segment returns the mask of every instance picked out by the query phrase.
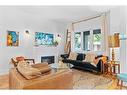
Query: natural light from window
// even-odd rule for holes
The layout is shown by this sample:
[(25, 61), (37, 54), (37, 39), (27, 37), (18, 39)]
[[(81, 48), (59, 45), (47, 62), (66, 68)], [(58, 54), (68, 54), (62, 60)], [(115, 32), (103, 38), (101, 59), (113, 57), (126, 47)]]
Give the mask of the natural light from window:
[(81, 32), (76, 32), (74, 36), (75, 38), (75, 48), (76, 50), (80, 50), (81, 48)]
[(101, 47), (102, 39), (101, 29), (92, 29), (94, 30), (84, 31), (82, 32), (84, 33), (79, 32), (75, 32), (74, 36), (75, 46), (75, 50), (81, 50), (81, 47), (83, 47), (83, 50), (86, 51), (101, 51)]

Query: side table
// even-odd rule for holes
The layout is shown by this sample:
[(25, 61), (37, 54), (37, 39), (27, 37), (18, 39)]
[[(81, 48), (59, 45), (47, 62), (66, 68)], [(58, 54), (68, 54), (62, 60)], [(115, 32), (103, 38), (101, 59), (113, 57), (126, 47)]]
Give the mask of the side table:
[(121, 73), (120, 72), (120, 64), (118, 63), (106, 63), (105, 65), (104, 63), (103, 72), (104, 74), (108, 74), (113, 75)]

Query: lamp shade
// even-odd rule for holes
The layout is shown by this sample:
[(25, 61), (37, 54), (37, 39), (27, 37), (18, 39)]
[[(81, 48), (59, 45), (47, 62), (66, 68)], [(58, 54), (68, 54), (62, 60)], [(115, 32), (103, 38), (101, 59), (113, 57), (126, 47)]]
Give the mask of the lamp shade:
[(108, 41), (110, 49), (111, 48), (120, 47), (119, 36), (119, 34), (117, 33), (111, 36), (109, 36)]

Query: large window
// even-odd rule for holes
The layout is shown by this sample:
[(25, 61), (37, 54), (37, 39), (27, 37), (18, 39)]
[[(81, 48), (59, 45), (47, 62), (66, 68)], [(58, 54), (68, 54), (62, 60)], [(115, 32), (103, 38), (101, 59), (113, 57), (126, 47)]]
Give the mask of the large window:
[(93, 30), (93, 50), (96, 51), (100, 51), (101, 49), (101, 39), (102, 41), (101, 36), (101, 30), (99, 29), (95, 29), (97, 30)]
[(76, 50), (80, 50), (81, 48), (81, 32), (76, 32), (74, 36), (75, 40), (75, 48)]
[(83, 49), (86, 51), (90, 51), (90, 31), (87, 31), (83, 32)]
[(101, 45), (102, 43), (102, 38), (101, 29), (92, 29), (94, 30), (85, 31), (81, 33), (82, 32), (76, 32), (74, 36), (75, 44), (75, 50), (79, 50), (83, 49), (85, 51), (101, 51), (102, 47)]

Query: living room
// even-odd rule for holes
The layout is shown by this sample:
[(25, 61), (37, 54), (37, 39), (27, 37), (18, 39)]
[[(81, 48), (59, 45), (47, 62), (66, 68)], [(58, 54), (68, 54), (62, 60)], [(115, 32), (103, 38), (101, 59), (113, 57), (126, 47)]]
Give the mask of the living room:
[[(111, 75), (109, 71), (105, 72), (107, 74), (101, 73), (104, 71), (102, 67), (98, 75), (94, 74), (97, 72), (88, 72), (84, 70), (80, 70), (76, 68), (70, 67), (75, 64), (71, 64), (67, 62), (60, 61), (62, 60), (61, 55), (72, 52), (72, 57), (74, 57), (74, 53), (79, 53), (86, 54), (91, 51), (99, 55), (104, 55), (108, 57), (108, 61), (107, 62), (112, 60), (112, 54), (114, 57), (114, 62), (118, 62), (120, 65), (120, 73), (127, 74), (127, 62), (126, 58), (127, 54), (127, 46), (126, 27), (127, 23), (126, 19), (127, 11), (127, 7), (123, 6), (0, 6), (0, 21), (1, 29), (0, 36), (1, 40), (0, 51), (1, 52), (0, 57), (1, 58), (0, 63), (0, 72), (1, 78), (0, 89), (9, 89), (9, 77), (5, 75), (9, 75), (9, 70), (15, 67), (11, 63), (11, 58), (18, 57), (24, 57), (27, 59), (34, 59), (35, 63), (41, 63), (48, 58), (42, 60), (42, 58), (49, 57), (53, 56), (53, 63), (57, 63), (61, 62), (60, 65), (66, 65), (66, 62), (68, 68), (72, 70), (73, 74), (73, 78), (75, 79), (74, 83), (69, 85), (68, 90), (72, 84), (74, 86), (70, 88), (72, 89), (126, 89), (126, 83), (121, 84), (124, 86), (117, 86), (116, 75)], [(107, 46), (109, 42), (108, 39), (109, 36), (117, 34), (119, 32), (119, 44), (117, 48), (115, 47), (112, 51), (112, 47)], [(10, 43), (8, 39), (11, 32), (15, 32), (17, 36), (18, 40), (17, 39), (17, 44), (13, 44), (9, 45), (8, 43)], [(46, 41), (47, 43), (43, 43), (45, 42), (39, 40), (40, 35), (47, 35), (48, 39), (50, 38), (52, 42), (48, 44), (49, 40)], [(71, 40), (70, 46), (66, 48), (67, 43), (67, 31), (72, 33), (68, 37), (70, 37), (70, 42)], [(94, 34), (98, 34), (101, 33), (101, 35), (97, 35), (98, 39), (98, 43), (93, 41)], [(88, 75), (88, 78), (94, 77), (94, 79), (88, 80), (88, 79), (84, 81), (85, 77), (81, 77), (87, 75)], [(70, 79), (71, 80), (65, 81), (65, 84), (70, 81), (74, 81)], [(109, 80), (110, 78), (113, 79), (115, 76), (116, 80)], [(101, 84), (100, 80), (104, 80)], [(60, 89), (56, 87), (53, 89)], [(103, 32), (107, 30), (109, 32)], [(67, 80), (65, 74), (65, 80)], [(35, 89), (41, 89), (40, 87)], [(16, 88), (11, 87), (15, 90)], [(53, 66), (50, 63), (49, 65)], [(78, 38), (76, 38), (77, 34)], [(122, 82), (126, 82), (126, 78), (125, 81)], [(96, 36), (95, 39), (96, 41)], [(64, 80), (59, 80), (62, 81)], [(105, 85), (108, 84), (110, 85)], [(77, 43), (76, 40), (77, 39)]]

